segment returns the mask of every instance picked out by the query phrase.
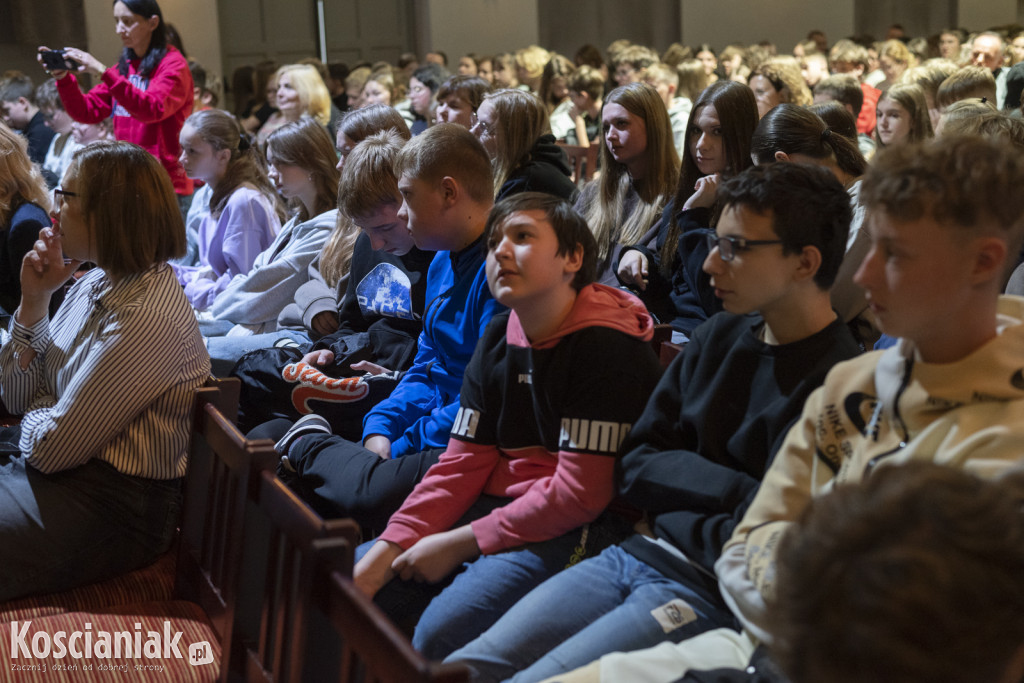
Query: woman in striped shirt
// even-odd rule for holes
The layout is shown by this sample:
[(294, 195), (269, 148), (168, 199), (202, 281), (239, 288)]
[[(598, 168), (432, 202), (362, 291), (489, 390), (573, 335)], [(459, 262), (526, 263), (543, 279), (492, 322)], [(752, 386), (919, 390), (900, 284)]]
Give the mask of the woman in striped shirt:
[[(167, 261), (185, 252), (185, 232), (171, 182), (156, 159), (134, 144), (120, 142), (91, 145), (76, 154), (56, 194), (53, 228), (45, 228), (22, 264), (22, 299), (11, 325), (11, 338), (0, 351), (0, 396), (10, 411), (24, 414), (16, 453), (0, 456), (0, 601), (31, 593), (57, 591), (98, 580), (147, 564), (168, 547), (177, 522), (181, 477), (185, 475), (192, 395), (209, 374), (209, 363), (193, 313)], [(52, 321), (47, 319), (46, 302), (85, 261), (97, 264), (76, 283)]]

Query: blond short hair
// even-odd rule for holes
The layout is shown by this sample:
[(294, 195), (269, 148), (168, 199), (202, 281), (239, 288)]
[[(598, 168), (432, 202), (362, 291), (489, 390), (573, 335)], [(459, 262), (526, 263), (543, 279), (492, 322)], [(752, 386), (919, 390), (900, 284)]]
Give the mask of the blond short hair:
[(941, 82), (936, 94), (936, 102), (939, 108), (944, 108), (960, 100), (977, 97), (995, 103), (996, 97), (996, 81), (990, 69), (978, 66), (967, 66), (958, 70)]
[(550, 53), (542, 47), (535, 45), (531, 45), (525, 48), (522, 48), (516, 51), (514, 58), (516, 66), (523, 69), (529, 78), (533, 79), (541, 77), (545, 66), (550, 59)]
[(406, 144), (395, 160), (394, 175), (399, 178), (403, 175), (429, 183), (438, 184), (444, 177), (451, 177), (465, 189), (470, 199), (478, 203), (493, 203), (494, 192), (491, 161), (479, 140), (463, 126), (452, 123), (439, 123), (429, 128)]
[(304, 112), (314, 118), (322, 125), (327, 125), (330, 119), (330, 109), (331, 103), (330, 94), (318, 70), (310, 64), (291, 64), (280, 67), (276, 75), (278, 83), (282, 75), (289, 74), (292, 85), (299, 97), (299, 100)]

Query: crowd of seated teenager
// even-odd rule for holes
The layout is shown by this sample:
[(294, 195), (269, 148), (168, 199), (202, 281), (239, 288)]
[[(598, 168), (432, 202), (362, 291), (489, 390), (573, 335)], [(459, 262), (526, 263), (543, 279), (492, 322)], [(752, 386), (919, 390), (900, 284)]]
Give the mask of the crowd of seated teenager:
[[(265, 62), (236, 72), (235, 110), (192, 109), (191, 76), (154, 0), (118, 0), (113, 13), (126, 50), (114, 68), (78, 49), (38, 92), (24, 73), (0, 78), (0, 314), (0, 400), (23, 420), (0, 435), (0, 598), (67, 588), (143, 565), (170, 543), (185, 464), (186, 397), (209, 372), (242, 379), (240, 425), (253, 436), (272, 437), (282, 458), (278, 475), (323, 516), (353, 516), (365, 532), (354, 578), (430, 658), (466, 662), (480, 681), (784, 680), (772, 653), (794, 682), (841, 674), (806, 651), (821, 642), (799, 618), (830, 619), (827, 605), (798, 602), (801, 552), (825, 564), (833, 550), (804, 544), (833, 489), (851, 489), (916, 460), (960, 470), (992, 496), (1016, 496), (1014, 487), (987, 483), (1024, 466), (1022, 351), (1024, 276), (1024, 128), (1018, 30), (944, 31), (932, 40), (843, 38), (831, 46), (819, 30), (787, 52), (773, 44), (654, 48), (623, 41), (565, 56), (534, 45), (495, 55), (463, 54), (449, 72), (445, 53), (353, 65)], [(953, 649), (847, 665), (850, 680), (962, 680), (925, 660), (966, 656)], [(989, 655), (991, 681), (1018, 680), (1024, 667), (1024, 630)], [(654, 324), (667, 324), (682, 351), (660, 375), (648, 344)], [(565, 146), (600, 146), (595, 178), (574, 180)], [(871, 629), (876, 600), (843, 607), (852, 627)], [(89, 552), (108, 526), (123, 552), (116, 560)], [(900, 495), (928, 497), (912, 480), (942, 476), (909, 466)], [(96, 392), (126, 394), (128, 410), (108, 416)], [(909, 651), (927, 646), (881, 622), (875, 628)], [(35, 113), (60, 135), (28, 135)], [(898, 574), (914, 559), (895, 553), (887, 560)], [(121, 142), (90, 142), (89, 125)], [(75, 75), (101, 76), (87, 93)], [(61, 521), (42, 525), (34, 509)]]

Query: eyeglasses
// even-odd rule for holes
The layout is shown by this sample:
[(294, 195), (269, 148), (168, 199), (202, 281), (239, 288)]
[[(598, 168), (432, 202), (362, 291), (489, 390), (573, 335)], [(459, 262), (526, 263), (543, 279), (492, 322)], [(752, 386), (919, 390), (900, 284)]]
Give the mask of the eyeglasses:
[(64, 190), (56, 187), (53, 191), (53, 203), (55, 207), (60, 205), (62, 196), (67, 197), (78, 197), (79, 193)]
[(494, 136), (493, 127), (479, 119), (476, 112), (471, 113), (471, 130), (478, 127), (486, 134), (489, 136)]
[(782, 244), (783, 240), (752, 240), (731, 236), (720, 236), (714, 230), (706, 229), (699, 231), (706, 237), (709, 251), (713, 251), (717, 246), (721, 260), (728, 263), (733, 260), (737, 254), (756, 246), (776, 244)]

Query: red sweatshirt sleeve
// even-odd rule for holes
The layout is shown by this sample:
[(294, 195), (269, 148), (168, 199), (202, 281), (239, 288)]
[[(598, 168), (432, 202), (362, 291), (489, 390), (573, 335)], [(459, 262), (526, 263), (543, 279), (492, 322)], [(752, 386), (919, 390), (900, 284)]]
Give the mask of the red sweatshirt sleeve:
[(82, 93), (76, 78), (72, 73), (56, 81), (59, 95), (66, 110), (71, 118), (81, 123), (94, 124), (110, 117), (112, 112), (112, 97), (106, 84), (102, 81), (95, 86), (87, 93)]
[(115, 67), (105, 70), (101, 82), (133, 118), (144, 123), (153, 123), (161, 121), (177, 113), (187, 101), (191, 101), (194, 96), (190, 73), (186, 62), (179, 52), (169, 50), (153, 73), (146, 90), (137, 89), (127, 77), (121, 75)]
[(391, 518), (385, 532), (379, 536), (381, 540), (393, 542), (406, 549), (423, 537), (450, 529), (480, 496), (500, 457), (499, 451), (495, 446), (469, 443), (452, 438), (436, 464), (431, 467), (400, 508)]
[(506, 505), (471, 523), (471, 527), (483, 554), (490, 554), (528, 543), (549, 540), (595, 519), (611, 501), (614, 495), (614, 472), (615, 458), (605, 455), (559, 451), (555, 474), (537, 479), (524, 494)]

